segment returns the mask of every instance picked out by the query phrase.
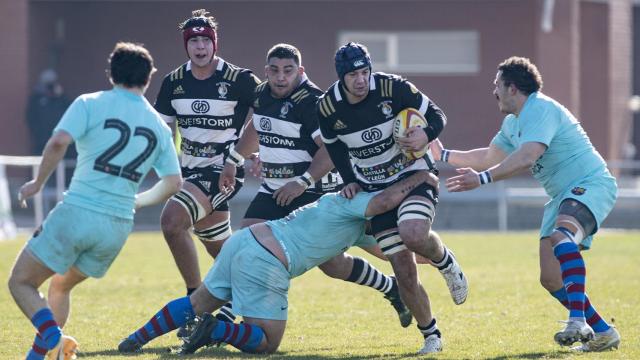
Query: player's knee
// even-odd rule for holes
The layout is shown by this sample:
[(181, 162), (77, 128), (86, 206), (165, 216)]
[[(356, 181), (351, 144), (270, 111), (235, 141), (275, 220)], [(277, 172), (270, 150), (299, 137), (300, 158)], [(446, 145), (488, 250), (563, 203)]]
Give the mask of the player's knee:
[(163, 233), (168, 242), (175, 237), (183, 232), (188, 230), (192, 226), (188, 220), (181, 216), (165, 212), (163, 212), (160, 219), (161, 227)]
[(426, 241), (430, 228), (429, 223), (422, 220), (409, 220), (401, 223), (399, 225), (398, 231), (403, 243), (407, 246), (407, 248), (414, 251), (418, 249), (424, 249)]
[(551, 274), (540, 273), (540, 283), (547, 291), (552, 292), (564, 286), (563, 281), (556, 276), (552, 276)]

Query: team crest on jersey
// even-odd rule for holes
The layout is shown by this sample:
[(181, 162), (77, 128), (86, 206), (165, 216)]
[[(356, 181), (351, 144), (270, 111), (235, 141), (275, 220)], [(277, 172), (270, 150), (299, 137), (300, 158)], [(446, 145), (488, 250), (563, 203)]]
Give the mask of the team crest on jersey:
[(334, 131), (335, 130), (339, 130), (346, 129), (347, 127), (342, 121), (338, 119), (333, 126)]
[(289, 111), (293, 106), (293, 104), (289, 102), (284, 102), (283, 105), (280, 110), (280, 115), (278, 115), (282, 118), (286, 118), (286, 116)]
[(178, 85), (173, 91), (173, 95), (180, 95), (185, 94), (185, 93), (181, 85)]
[(225, 99), (228, 92), (228, 88), (226, 87), (230, 86), (230, 84), (226, 82), (219, 82), (215, 84), (218, 86), (218, 92), (219, 96), (221, 99)]
[(391, 101), (389, 100), (385, 100), (378, 104), (378, 106), (381, 110), (384, 116), (388, 119), (392, 117), (393, 117), (393, 110), (391, 106)]
[(571, 191), (571, 193), (578, 196), (583, 195), (586, 191), (586, 189), (582, 187), (574, 187)]
[(374, 127), (366, 130), (362, 132), (361, 137), (364, 142), (369, 143), (380, 140), (382, 137), (382, 131), (377, 128)]
[(272, 129), (272, 127), (270, 119), (266, 117), (261, 117), (259, 123), (260, 129), (266, 132), (270, 132)]
[(203, 100), (196, 100), (192, 102), (191, 107), (191, 108), (194, 113), (201, 114), (207, 113), (210, 109), (210, 107), (207, 101)]

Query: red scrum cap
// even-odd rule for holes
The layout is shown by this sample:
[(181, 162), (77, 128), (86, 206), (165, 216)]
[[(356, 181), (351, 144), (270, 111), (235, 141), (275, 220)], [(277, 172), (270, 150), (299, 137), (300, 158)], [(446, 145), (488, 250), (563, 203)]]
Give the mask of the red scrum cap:
[(183, 38), (185, 49), (187, 49), (187, 43), (189, 39), (193, 37), (200, 36), (208, 37), (212, 41), (213, 45), (213, 52), (215, 53), (217, 50), (217, 36), (215, 26), (215, 21), (213, 27), (209, 18), (202, 16), (196, 16), (198, 17), (193, 17), (187, 20), (181, 24), (181, 29), (183, 34)]

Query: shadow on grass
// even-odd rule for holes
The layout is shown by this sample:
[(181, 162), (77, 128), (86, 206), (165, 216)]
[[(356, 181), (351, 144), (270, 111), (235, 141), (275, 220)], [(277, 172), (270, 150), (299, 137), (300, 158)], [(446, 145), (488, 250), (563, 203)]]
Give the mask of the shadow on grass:
[(550, 351), (552, 352), (535, 352), (516, 354), (512, 354), (494, 357), (484, 358), (486, 360), (497, 360), (520, 359), (538, 359), (542, 358), (547, 359), (555, 359), (568, 358), (574, 354), (570, 352)]
[[(334, 356), (320, 355), (302, 355), (295, 352), (277, 352), (271, 355), (242, 353), (236, 350), (230, 350), (224, 347), (210, 347), (199, 350), (195, 354), (185, 355), (178, 354), (179, 347), (145, 347), (142, 352), (134, 353), (120, 353), (117, 349), (89, 352), (82, 352), (78, 355), (82, 357), (102, 356), (126, 359), (152, 354), (156, 354), (159, 359), (171, 359), (182, 358), (193, 359), (204, 358), (208, 359), (213, 358), (253, 358), (286, 359), (293, 360), (298, 359), (302, 360), (323, 359), (345, 359), (349, 360), (362, 359), (385, 359), (389, 360), (398, 359), (404, 359), (416, 356), (416, 354), (412, 352), (400, 354), (394, 354), (380, 355), (376, 354), (368, 355), (346, 355), (342, 354)], [(332, 348), (317, 348), (316, 351), (332, 351)]]

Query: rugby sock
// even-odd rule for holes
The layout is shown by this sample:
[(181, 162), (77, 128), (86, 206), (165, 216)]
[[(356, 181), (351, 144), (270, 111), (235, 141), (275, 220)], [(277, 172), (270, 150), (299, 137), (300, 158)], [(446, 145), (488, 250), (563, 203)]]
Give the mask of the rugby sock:
[(437, 269), (441, 271), (445, 269), (452, 263), (454, 259), (449, 250), (445, 247), (443, 247), (444, 251), (444, 255), (442, 259), (436, 262), (434, 260), (433, 264)]
[(217, 313), (215, 317), (219, 320), (229, 322), (234, 322), (236, 318), (233, 312), (232, 307), (232, 303), (228, 302), (220, 308), (219, 312)]
[(46, 344), (43, 338), (38, 334), (36, 334), (32, 347), (28, 353), (27, 352), (26, 360), (43, 360), (47, 352)]
[(418, 325), (417, 326), (424, 338), (426, 338), (429, 336), (434, 334), (438, 336), (438, 338), (441, 338), (441, 334), (437, 327), (436, 320), (434, 317), (431, 322), (425, 327)]
[(49, 308), (45, 307), (35, 313), (31, 320), (32, 323), (36, 328), (38, 332), (42, 337), (43, 343), (48, 351), (57, 346), (62, 334), (61, 328), (54, 319), (53, 314)]
[(563, 283), (566, 290), (570, 313), (569, 318), (579, 320), (585, 318), (585, 294), (586, 272), (585, 264), (578, 247), (573, 241), (573, 233), (564, 227), (554, 229), (564, 234), (566, 238), (558, 243), (554, 248), (554, 254), (560, 263)]
[(393, 286), (393, 281), (391, 277), (385, 275), (369, 263), (365, 259), (358, 257), (353, 257), (353, 265), (351, 273), (345, 281), (352, 282), (362, 285), (371, 287), (385, 294), (391, 290)]
[(170, 301), (144, 325), (139, 329), (130, 335), (128, 338), (135, 341), (140, 344), (144, 345), (153, 339), (177, 328), (185, 325), (188, 320), (194, 317), (194, 312), (188, 296)]
[[(606, 331), (610, 329), (610, 325), (603, 319), (601, 317), (596, 310), (592, 305), (589, 300), (588, 295), (585, 294), (585, 317), (588, 325), (590, 325), (594, 331), (598, 333)], [(549, 292), (554, 297), (564, 306), (569, 310), (569, 303), (567, 295), (566, 289), (562, 288), (554, 292)]]
[(216, 325), (211, 335), (211, 339), (215, 342), (223, 342), (233, 346), (245, 352), (253, 352), (260, 344), (264, 336), (264, 331), (257, 325), (244, 323), (238, 324), (222, 321), (217, 321)]

